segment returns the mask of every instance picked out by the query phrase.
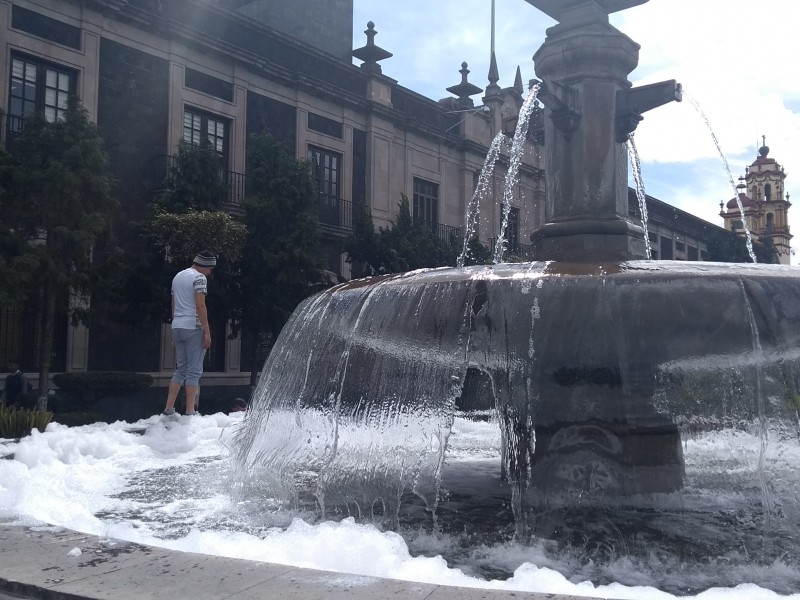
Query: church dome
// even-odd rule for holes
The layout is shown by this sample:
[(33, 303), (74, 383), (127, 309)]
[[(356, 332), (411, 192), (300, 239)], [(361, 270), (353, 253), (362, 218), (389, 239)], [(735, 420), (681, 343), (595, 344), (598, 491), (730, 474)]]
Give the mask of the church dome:
[[(744, 193), (739, 193), (738, 196), (743, 208), (745, 208), (754, 204), (752, 200)], [(728, 209), (734, 209), (739, 208), (735, 197), (730, 199), (726, 205)]]

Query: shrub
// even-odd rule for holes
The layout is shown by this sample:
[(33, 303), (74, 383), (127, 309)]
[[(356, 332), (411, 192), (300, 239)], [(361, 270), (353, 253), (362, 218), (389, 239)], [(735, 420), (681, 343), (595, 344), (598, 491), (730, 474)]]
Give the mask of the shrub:
[(80, 394), (91, 393), (97, 399), (110, 396), (123, 396), (140, 390), (152, 385), (152, 378), (149, 374), (109, 371), (98, 371), (94, 372), (63, 373), (54, 375), (53, 380), (55, 384), (59, 389)]
[(29, 435), (34, 428), (42, 432), (51, 421), (53, 416), (51, 412), (38, 411), (23, 409), (16, 407), (8, 407), (0, 406), (0, 437), (16, 439)]
[(53, 421), (63, 425), (72, 427), (92, 424), (102, 420), (98, 414), (93, 412), (63, 412), (54, 414)]
[(129, 395), (150, 386), (152, 382), (152, 377), (146, 374), (126, 372), (106, 371), (63, 373), (54, 375), (53, 380), (58, 389), (50, 404), (51, 408), (57, 412), (85, 412), (99, 400), (108, 397)]

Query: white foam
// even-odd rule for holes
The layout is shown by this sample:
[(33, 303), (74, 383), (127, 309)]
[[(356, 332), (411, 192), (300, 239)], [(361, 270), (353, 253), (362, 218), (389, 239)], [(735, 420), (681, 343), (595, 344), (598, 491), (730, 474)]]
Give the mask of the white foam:
[[(348, 519), (312, 525), (296, 518), (288, 527), (254, 532), (240, 531), (222, 525), (209, 531), (203, 525), (213, 515), (219, 523), (247, 507), (224, 483), (232, 477), (233, 464), (227, 461), (231, 436), (242, 417), (218, 414), (174, 422), (155, 417), (135, 423), (99, 424), (71, 429), (52, 423), (45, 433), (35, 432), (17, 443), (2, 440), (0, 454), (14, 453), (14, 459), (0, 459), (0, 518), (20, 524), (59, 526), (83, 532), (179, 550), (292, 565), (337, 572), (448, 585), (619, 599), (658, 600), (675, 597), (648, 586), (598, 585), (585, 581), (572, 581), (546, 565), (548, 560), (534, 549), (509, 544), (482, 550), (488, 558), (517, 565), (510, 579), (485, 581), (449, 567), (441, 557), (412, 556), (402, 536)], [(452, 446), (460, 453), (482, 445), (497, 447), (497, 424), (456, 421)], [(800, 600), (800, 594), (782, 596), (751, 584), (733, 588), (708, 590), (690, 598), (701, 600), (770, 600), (781, 598)], [(153, 519), (123, 518), (119, 515), (169, 514), (176, 511), (187, 516), (181, 531), (170, 530), (170, 539), (152, 526)], [(173, 483), (186, 487), (185, 497), (161, 496), (158, 490)], [(154, 488), (138, 495), (130, 493), (131, 478)], [(435, 548), (436, 539), (420, 540), (429, 548)], [(142, 436), (126, 430), (147, 427)], [(620, 561), (619, 569), (636, 569)], [(725, 443), (717, 437), (711, 444)]]

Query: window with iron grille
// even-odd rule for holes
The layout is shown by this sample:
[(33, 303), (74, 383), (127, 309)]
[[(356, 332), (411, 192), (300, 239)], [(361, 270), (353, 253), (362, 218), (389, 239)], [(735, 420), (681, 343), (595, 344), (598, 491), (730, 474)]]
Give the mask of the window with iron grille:
[(438, 184), (417, 178), (413, 179), (413, 192), (412, 215), (414, 222), (428, 226), (435, 229), (438, 223)]
[(200, 145), (203, 140), (207, 140), (220, 157), (222, 169), (228, 169), (229, 127), (229, 120), (192, 108), (186, 107), (184, 111), (183, 126), (183, 139), (193, 145)]
[(13, 136), (21, 134), (25, 118), (38, 111), (42, 112), (49, 122), (63, 119), (68, 103), (69, 96), (75, 93), (77, 76), (76, 72), (54, 64), (31, 57), (14, 54), (11, 60), (10, 87), (8, 115), (8, 132)]
[(340, 226), (340, 212), (339, 208), (340, 202), (341, 168), (342, 158), (340, 154), (319, 147), (309, 146), (308, 151), (308, 159), (311, 165), (313, 176), (317, 186), (319, 197), (318, 203), (320, 222), (327, 225)]

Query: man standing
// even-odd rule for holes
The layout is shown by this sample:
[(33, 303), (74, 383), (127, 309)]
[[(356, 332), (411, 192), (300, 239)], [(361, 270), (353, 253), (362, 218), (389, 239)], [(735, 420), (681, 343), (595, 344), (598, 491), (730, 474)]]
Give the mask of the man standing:
[(19, 403), (20, 396), (31, 392), (32, 387), (25, 376), (19, 368), (19, 362), (15, 359), (8, 362), (8, 367), (9, 373), (6, 377), (2, 397), (8, 407), (15, 406)]
[(185, 385), (186, 405), (185, 415), (194, 415), (200, 379), (206, 350), (211, 346), (211, 336), (206, 305), (207, 285), (207, 278), (216, 265), (216, 256), (209, 251), (203, 250), (194, 257), (192, 266), (178, 273), (174, 278), (172, 284), (172, 320), (171, 325), (176, 355), (176, 369), (170, 383), (164, 415), (174, 415), (174, 405), (181, 387)]

